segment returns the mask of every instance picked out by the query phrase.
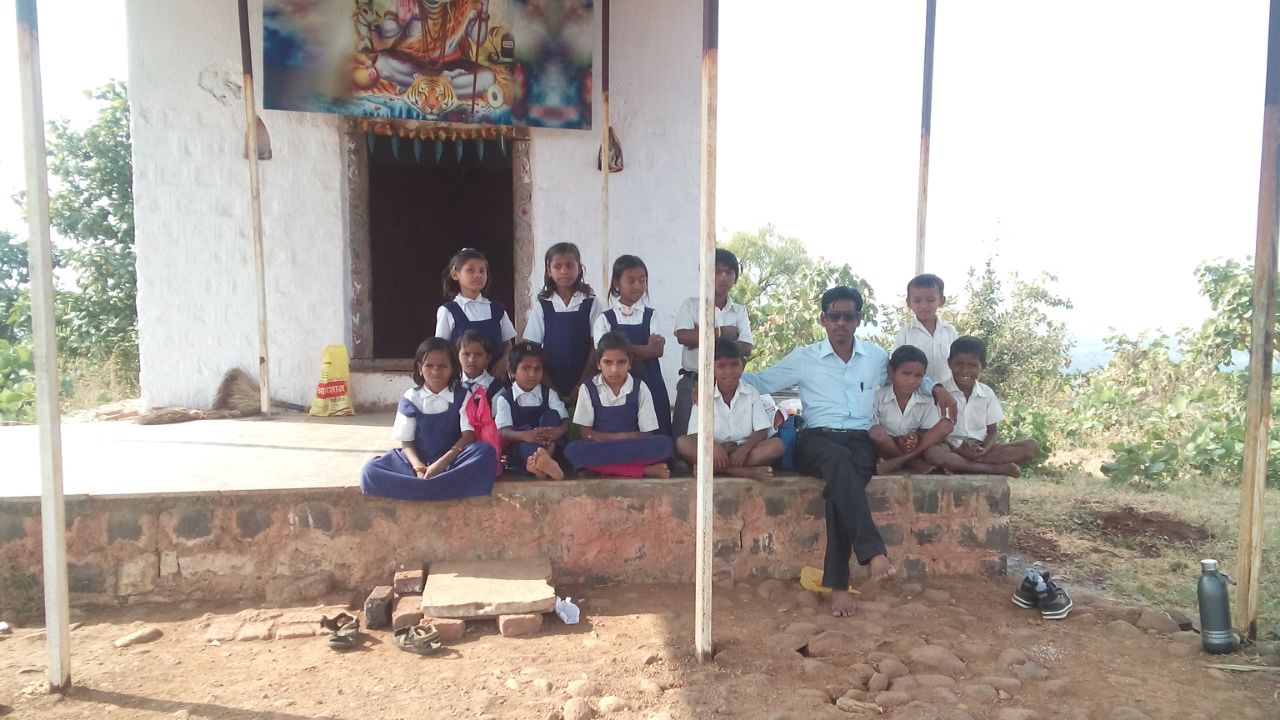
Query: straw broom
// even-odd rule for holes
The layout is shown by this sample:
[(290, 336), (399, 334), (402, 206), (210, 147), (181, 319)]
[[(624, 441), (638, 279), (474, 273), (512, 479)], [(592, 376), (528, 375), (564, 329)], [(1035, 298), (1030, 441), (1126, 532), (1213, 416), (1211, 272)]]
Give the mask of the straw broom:
[[(234, 411), (240, 416), (253, 416), (261, 413), (260, 386), (248, 373), (239, 368), (233, 368), (225, 374), (219, 386), (212, 406), (214, 411)], [(271, 406), (302, 412), (306, 411), (305, 406), (272, 399)]]

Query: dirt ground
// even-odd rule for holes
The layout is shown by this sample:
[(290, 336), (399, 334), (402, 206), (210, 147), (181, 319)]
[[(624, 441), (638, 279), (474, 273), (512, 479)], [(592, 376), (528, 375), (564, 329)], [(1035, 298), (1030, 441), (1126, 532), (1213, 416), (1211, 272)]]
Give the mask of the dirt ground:
[[(1065, 621), (1044, 621), (1033, 611), (1018, 609), (1008, 599), (1017, 579), (930, 579), (922, 585), (901, 580), (865, 586), (855, 618), (830, 618), (816, 595), (776, 580), (717, 588), (715, 602), (716, 661), (701, 665), (692, 657), (693, 591), (689, 586), (623, 586), (559, 588), (583, 599), (584, 623), (567, 627), (551, 615), (539, 634), (523, 638), (502, 638), (493, 622), (472, 623), (465, 638), (432, 657), (400, 652), (386, 631), (365, 632), (359, 649), (342, 654), (329, 650), (321, 636), (287, 640), (206, 642), (203, 630), (218, 619), (241, 612), (262, 614), (258, 606), (146, 606), (82, 613), (72, 634), (73, 687), (65, 698), (45, 695), (45, 640), (22, 628), (0, 643), (0, 716), (52, 718), (227, 718), (273, 720), (316, 718), (587, 718), (599, 713), (618, 718), (756, 718), (774, 720), (842, 717), (1047, 719), (1280, 718), (1280, 673), (1226, 672), (1204, 668), (1206, 662), (1262, 664), (1258, 657), (1201, 655), (1193, 635), (1156, 635), (1115, 623), (1135, 610), (1077, 592), (1075, 612)], [(117, 650), (112, 641), (146, 624), (165, 633), (153, 642)], [(888, 693), (867, 692), (876, 671), (898, 676)], [(569, 700), (568, 684), (584, 678), (587, 686), (585, 700)], [(325, 607), (281, 609), (283, 613), (320, 616)]]

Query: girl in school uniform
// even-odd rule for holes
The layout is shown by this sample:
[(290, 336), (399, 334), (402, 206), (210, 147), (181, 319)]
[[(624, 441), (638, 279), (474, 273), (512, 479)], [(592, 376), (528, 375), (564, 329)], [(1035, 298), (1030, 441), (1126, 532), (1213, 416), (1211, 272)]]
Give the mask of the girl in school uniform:
[(443, 273), (442, 283), (446, 301), (438, 310), (435, 336), (455, 344), (467, 330), (475, 330), (487, 336), (494, 351), (488, 370), (499, 377), (505, 376), (505, 353), (516, 333), (504, 306), (485, 297), (484, 292), (488, 289), (489, 279), (487, 258), (477, 250), (465, 247), (453, 256)]
[(592, 326), (600, 311), (600, 306), (592, 288), (585, 282), (579, 249), (573, 243), (563, 242), (552, 245), (544, 256), (544, 286), (531, 307), (522, 339), (542, 344), (546, 353), (546, 373), (552, 386), (564, 398), (571, 399), (589, 372), (588, 362), (592, 349)]
[(469, 392), (473, 392), (478, 388), (484, 388), (491, 404), (506, 384), (502, 379), (494, 377), (488, 370), (493, 358), (493, 350), (488, 335), (473, 329), (462, 333), (456, 344), (459, 362), (461, 370), (460, 381)]
[(505, 445), (508, 468), (518, 474), (529, 474), (541, 478), (564, 479), (564, 473), (555, 457), (563, 452), (569, 424), (567, 409), (558, 395), (544, 384), (544, 350), (539, 344), (523, 340), (512, 347), (509, 360), (513, 382), (501, 391), (494, 402), (495, 420)]
[(671, 477), (668, 462), (673, 458), (673, 442), (669, 436), (654, 433), (658, 427), (651, 394), (645, 383), (631, 375), (630, 345), (624, 336), (612, 332), (604, 335), (597, 345), (599, 374), (583, 384), (579, 393), (573, 418), (582, 439), (569, 443), (564, 455), (577, 470), (624, 477)]
[(659, 433), (672, 436), (671, 409), (667, 385), (662, 373), (660, 360), (664, 353), (665, 337), (652, 332), (653, 307), (647, 306), (647, 268), (642, 259), (633, 255), (621, 255), (613, 263), (610, 289), (611, 307), (600, 315), (593, 328), (594, 341), (598, 342), (607, 332), (617, 332), (627, 338), (638, 362), (633, 374), (645, 383), (652, 395)]
[(401, 441), (401, 447), (372, 459), (362, 470), (361, 489), (364, 494), (411, 500), (446, 500), (490, 494), (498, 465), (498, 455), (491, 445), (474, 441), (474, 432), (466, 416), (465, 405), (468, 393), (459, 381), (459, 370), (451, 344), (442, 338), (430, 338), (420, 345), (415, 356), (413, 376), (415, 386), (406, 392), (399, 403), (392, 433), (394, 439)]

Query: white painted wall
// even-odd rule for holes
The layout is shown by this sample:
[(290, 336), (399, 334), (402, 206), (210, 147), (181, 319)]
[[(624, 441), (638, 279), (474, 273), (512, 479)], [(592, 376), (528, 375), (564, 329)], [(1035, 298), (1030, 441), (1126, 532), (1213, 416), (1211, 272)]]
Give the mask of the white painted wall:
[[(221, 100), (201, 86), (201, 74), (239, 84), (238, 22), (234, 3), (199, 0), (128, 0), (130, 84), (133, 126), (142, 387), (144, 404), (208, 407), (223, 372), (237, 366), (256, 374), (257, 334), (242, 100), (224, 93)], [(625, 153), (626, 171), (611, 176), (610, 258), (601, 257), (600, 175), (595, 169), (599, 132), (534, 130), (531, 148), (534, 185), (535, 288), (541, 286), (543, 251), (554, 242), (566, 240), (580, 244), (592, 284), (598, 284), (601, 265), (622, 253), (636, 253), (648, 262), (658, 330), (669, 336), (664, 368), (672, 385), (680, 356), (670, 330), (676, 308), (697, 286), (699, 68), (701, 4), (680, 0), (627, 0), (612, 4), (611, 116)], [(273, 395), (286, 401), (308, 403), (318, 379), (322, 345), (349, 343), (349, 260), (346, 235), (340, 117), (260, 110), (271, 134), (274, 158), (261, 164)], [(260, 3), (250, 2), (254, 39), (260, 38)]]

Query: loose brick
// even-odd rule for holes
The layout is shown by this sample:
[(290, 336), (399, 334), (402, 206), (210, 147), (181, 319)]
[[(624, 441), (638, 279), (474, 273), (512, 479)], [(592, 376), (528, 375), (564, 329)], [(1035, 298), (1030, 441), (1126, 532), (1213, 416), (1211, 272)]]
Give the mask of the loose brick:
[(459, 641), (464, 637), (466, 630), (466, 620), (455, 619), (431, 618), (425, 620), (425, 624), (433, 625), (437, 630), (439, 634), (439, 641), (445, 643), (451, 643)]
[(391, 616), (394, 598), (392, 586), (376, 586), (365, 601), (364, 606), (366, 627), (370, 629), (382, 629), (391, 625)]
[(420, 595), (423, 591), (425, 576), (423, 569), (417, 569), (405, 570), (395, 573), (393, 583), (394, 590), (397, 595), (419, 594)]
[(392, 628), (396, 630), (418, 624), (424, 618), (421, 609), (421, 595), (403, 595), (396, 600), (392, 617)]
[(273, 637), (273, 621), (268, 620), (259, 622), (246, 622), (239, 630), (236, 635), (236, 640), (241, 641), (267, 640)]
[(503, 636), (512, 637), (536, 633), (542, 626), (542, 614), (534, 613), (527, 614), (503, 615), (498, 618), (499, 631)]
[(294, 623), (281, 625), (275, 629), (275, 639), (279, 640), (284, 639), (294, 639), (312, 637), (317, 634), (318, 625), (314, 623)]

